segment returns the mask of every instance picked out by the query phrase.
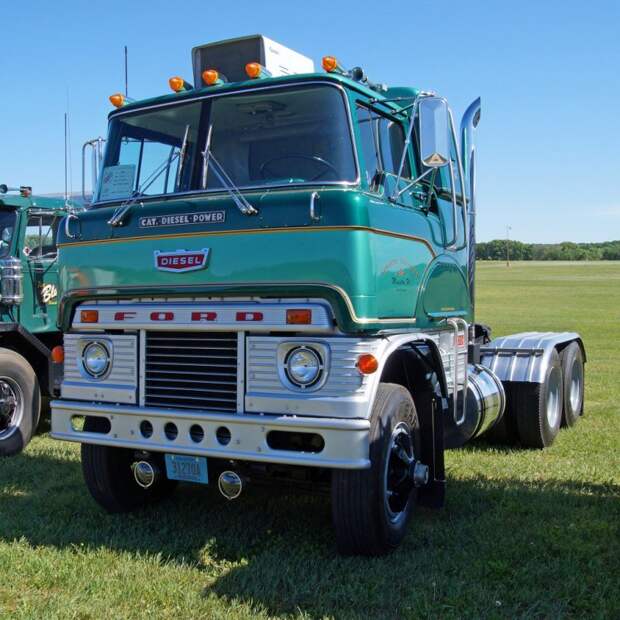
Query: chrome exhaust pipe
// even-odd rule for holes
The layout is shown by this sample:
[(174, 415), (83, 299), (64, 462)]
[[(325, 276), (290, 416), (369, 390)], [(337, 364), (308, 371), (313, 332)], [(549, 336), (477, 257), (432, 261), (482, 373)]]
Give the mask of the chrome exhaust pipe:
[(243, 481), (240, 475), (233, 471), (228, 470), (221, 473), (218, 479), (218, 488), (221, 494), (228, 500), (234, 500), (240, 496), (244, 486)]
[(160, 476), (159, 468), (151, 462), (143, 460), (132, 463), (132, 469), (135, 481), (141, 487), (145, 489), (149, 489), (156, 483)]

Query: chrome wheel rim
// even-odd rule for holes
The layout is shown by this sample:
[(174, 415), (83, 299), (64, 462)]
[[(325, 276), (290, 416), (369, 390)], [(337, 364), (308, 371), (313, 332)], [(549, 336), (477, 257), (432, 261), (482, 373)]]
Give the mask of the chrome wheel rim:
[(557, 367), (552, 369), (552, 371), (549, 376), (547, 391), (546, 413), (548, 423), (551, 428), (555, 428), (559, 424), (561, 412), (561, 395), (562, 377), (561, 370)]
[(569, 398), (572, 411), (578, 413), (581, 408), (581, 399), (583, 380), (583, 365), (577, 360), (575, 360), (572, 366), (570, 381), (570, 394)]
[(392, 523), (397, 523), (405, 518), (413, 485), (410, 473), (411, 467), (415, 460), (411, 431), (408, 425), (404, 422), (399, 422), (392, 431), (386, 457), (384, 476), (384, 503), (387, 516)]
[(5, 440), (16, 432), (20, 427), (24, 414), (24, 401), (22, 389), (12, 378), (6, 377), (0, 377), (0, 440)]

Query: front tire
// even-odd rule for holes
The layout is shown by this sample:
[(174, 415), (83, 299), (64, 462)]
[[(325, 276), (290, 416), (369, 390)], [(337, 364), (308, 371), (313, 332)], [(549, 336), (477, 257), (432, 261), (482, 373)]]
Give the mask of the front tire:
[[(161, 471), (161, 477), (148, 490), (137, 484), (131, 466), (137, 459), (135, 450), (105, 446), (82, 444), (81, 449), (82, 468), (85, 482), (90, 493), (97, 503), (110, 513), (123, 513), (133, 511), (167, 497), (175, 490), (176, 483), (165, 477), (164, 461), (162, 456), (153, 454), (151, 458)], [(84, 430), (97, 432), (100, 420), (96, 418), (87, 418)]]
[(0, 348), (0, 457), (14, 455), (22, 451), (30, 441), (37, 427), (40, 416), (41, 398), (39, 385), (34, 370), (26, 359), (14, 351)]
[(405, 537), (406, 529), (417, 500), (417, 491), (409, 475), (410, 464), (420, 456), (420, 428), (414, 404), (410, 393), (400, 385), (380, 383), (372, 410), (370, 421), (370, 470), (334, 470), (332, 474), (332, 513), (338, 551), (345, 555), (364, 555), (373, 556), (384, 555), (397, 547)]

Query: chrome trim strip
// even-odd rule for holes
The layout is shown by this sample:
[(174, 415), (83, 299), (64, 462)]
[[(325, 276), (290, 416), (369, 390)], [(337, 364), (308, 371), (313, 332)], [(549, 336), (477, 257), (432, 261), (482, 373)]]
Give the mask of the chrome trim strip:
[(237, 413), (244, 413), (245, 389), (246, 363), (245, 345), (246, 341), (246, 333), (240, 330), (237, 334), (237, 390), (236, 394), (237, 402)]
[(146, 393), (146, 330), (142, 329), (138, 331), (139, 343), (139, 356), (138, 360), (139, 376), (139, 381), (138, 385), (139, 389), (139, 406), (145, 407)]
[(230, 230), (218, 231), (201, 231), (182, 233), (172, 233), (149, 236), (137, 236), (80, 241), (71, 243), (59, 243), (57, 247), (71, 247), (91, 245), (99, 245), (135, 241), (150, 241), (173, 238), (206, 237), (252, 234), (260, 234), (302, 232), (326, 232), (349, 231), (359, 231), (419, 242), (425, 245), (430, 252), (433, 258), (437, 255), (429, 241), (421, 237), (372, 227), (354, 225), (344, 226), (292, 227)]

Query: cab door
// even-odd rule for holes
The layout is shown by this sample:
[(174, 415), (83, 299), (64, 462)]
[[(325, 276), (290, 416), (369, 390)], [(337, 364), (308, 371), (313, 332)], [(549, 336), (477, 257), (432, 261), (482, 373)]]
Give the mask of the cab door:
[(56, 233), (61, 218), (59, 214), (52, 212), (29, 212), (24, 233), (22, 253), (25, 264), (24, 275), (24, 313), (21, 321), (26, 321), (31, 315), (33, 323), (29, 328), (35, 331), (40, 330), (55, 329), (58, 294), (58, 279)]
[(406, 145), (405, 134), (406, 128), (403, 120), (386, 109), (381, 109), (360, 100), (356, 106), (356, 123), (362, 187), (368, 197), (368, 216), (370, 228), (381, 233), (372, 236), (372, 253), (374, 262), (376, 289), (376, 305), (380, 318), (411, 318), (414, 312), (418, 292), (427, 265), (432, 259), (434, 246), (440, 247), (443, 239), (438, 215), (427, 210), (422, 188), (411, 186), (411, 179), (416, 176), (416, 162)]

